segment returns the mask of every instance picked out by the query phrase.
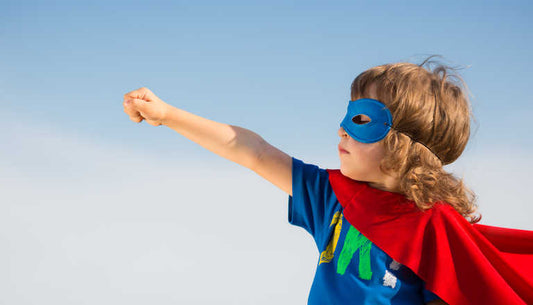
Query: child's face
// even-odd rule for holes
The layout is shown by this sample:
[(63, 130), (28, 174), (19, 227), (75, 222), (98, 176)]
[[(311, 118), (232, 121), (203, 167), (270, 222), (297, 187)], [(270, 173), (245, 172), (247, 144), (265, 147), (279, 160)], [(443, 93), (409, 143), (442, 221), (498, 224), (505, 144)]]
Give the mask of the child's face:
[(340, 169), (343, 175), (355, 180), (371, 182), (380, 182), (384, 179), (384, 175), (379, 167), (381, 161), (385, 155), (385, 152), (382, 141), (371, 143), (365, 143), (359, 142), (347, 134), (344, 128), (340, 127), (338, 133), (341, 139), (339, 145)]
[[(385, 155), (385, 148), (382, 140), (372, 143), (363, 143), (356, 140), (346, 133), (346, 131), (341, 126), (337, 132), (341, 139), (339, 144), (340, 170), (343, 175), (355, 180), (369, 182), (369, 185), (375, 188), (392, 192), (399, 192), (399, 179), (385, 174), (380, 168), (380, 164)], [(368, 96), (362, 96), (365, 98), (377, 99), (374, 85), (369, 87)], [(371, 119), (363, 114), (359, 119), (363, 121), (367, 121)]]

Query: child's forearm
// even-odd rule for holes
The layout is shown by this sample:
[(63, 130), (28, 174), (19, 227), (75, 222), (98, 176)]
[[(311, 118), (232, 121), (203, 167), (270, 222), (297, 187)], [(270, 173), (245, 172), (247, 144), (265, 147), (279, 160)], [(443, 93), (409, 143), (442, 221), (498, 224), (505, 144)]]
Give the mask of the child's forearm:
[(222, 157), (251, 169), (256, 161), (259, 154), (265, 142), (259, 135), (247, 129), (235, 126), (217, 122), (201, 117), (175, 107), (171, 107), (162, 123), (166, 126), (172, 129), (191, 140)]

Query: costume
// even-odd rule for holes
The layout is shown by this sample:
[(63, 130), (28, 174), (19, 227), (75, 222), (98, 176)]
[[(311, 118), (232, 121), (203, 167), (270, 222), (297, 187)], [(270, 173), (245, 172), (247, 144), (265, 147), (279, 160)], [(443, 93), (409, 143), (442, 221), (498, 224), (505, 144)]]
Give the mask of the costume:
[[(366, 98), (362, 98), (354, 101), (349, 101), (347, 112), (340, 125), (352, 138), (361, 143), (374, 143), (379, 141), (386, 137), (390, 130), (393, 129), (408, 136), (411, 140), (424, 146), (430, 151), (442, 162), (441, 157), (422, 141), (418, 140), (409, 133), (401, 130), (394, 126), (392, 114), (385, 104), (378, 100)], [(432, 121), (435, 123), (435, 119)]]
[[(356, 140), (363, 143), (374, 143), (384, 138), (392, 127), (392, 115), (385, 105), (379, 101), (374, 99), (363, 98), (355, 101), (349, 101), (347, 113), (341, 123), (340, 126), (344, 128), (349, 135)], [(358, 115), (364, 115), (369, 117), (369, 121), (357, 120)]]
[(508, 229), (476, 224), (472, 225), (449, 205), (444, 202), (436, 203), (432, 209), (423, 212), (411, 201), (407, 201), (403, 195), (372, 188), (366, 183), (353, 180), (342, 175), (339, 170), (328, 169), (329, 179), (332, 188), (343, 207), (343, 213), (348, 222), (395, 260), (409, 268), (426, 282), (426, 288), (432, 291), (449, 304), (533, 304), (533, 231)]
[(306, 230), (313, 236), (319, 252), (315, 277), (309, 295), (308, 304), (338, 304), (342, 305), (355, 304), (424, 304), (439, 297), (428, 290), (424, 289), (424, 282), (408, 268), (394, 260), (352, 226), (343, 215), (343, 208), (334, 193), (329, 180), (327, 171), (311, 164), (307, 164), (293, 157), (292, 163), (293, 191), (289, 199), (289, 222)]
[[(350, 179), (341, 174), (340, 170), (322, 169), (292, 158), (293, 196), (289, 196), (289, 222), (304, 228), (313, 236), (321, 253), (317, 270), (309, 298), (309, 304), (422, 304), (438, 296), (448, 304), (533, 304), (533, 231), (507, 229), (482, 225), (472, 225), (446, 202), (438, 202), (430, 209), (423, 212), (403, 195), (371, 188), (367, 183)], [(423, 145), (444, 163), (439, 155), (428, 146), (394, 126), (390, 111), (381, 101), (370, 99), (361, 99), (349, 102), (347, 113), (340, 125), (354, 140), (364, 143), (374, 143), (383, 139), (391, 129), (404, 133), (413, 140)], [(406, 273), (395, 273), (402, 265)], [(351, 266), (350, 277), (343, 277)], [(327, 267), (337, 264), (336, 270)], [(343, 242), (342, 250), (337, 246)], [(394, 288), (394, 292), (383, 287)]]

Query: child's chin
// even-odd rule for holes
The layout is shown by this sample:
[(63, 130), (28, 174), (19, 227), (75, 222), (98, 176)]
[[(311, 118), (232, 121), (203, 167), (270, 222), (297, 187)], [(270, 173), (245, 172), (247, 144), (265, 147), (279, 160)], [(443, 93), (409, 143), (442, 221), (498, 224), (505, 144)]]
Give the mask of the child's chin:
[(343, 175), (353, 180), (364, 182), (366, 181), (367, 175), (354, 171), (347, 171), (345, 168), (344, 170), (341, 166), (340, 170)]
[(355, 179), (353, 173), (351, 173), (345, 169), (341, 166), (340, 171), (343, 175), (351, 179), (356, 180), (357, 180), (356, 177)]

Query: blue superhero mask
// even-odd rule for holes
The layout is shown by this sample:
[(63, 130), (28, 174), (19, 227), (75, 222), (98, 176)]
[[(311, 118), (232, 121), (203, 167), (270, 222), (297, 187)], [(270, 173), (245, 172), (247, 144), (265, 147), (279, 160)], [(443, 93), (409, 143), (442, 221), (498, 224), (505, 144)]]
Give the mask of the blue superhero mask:
[[(371, 143), (378, 142), (386, 136), (392, 126), (392, 115), (385, 105), (379, 101), (374, 99), (364, 98), (349, 102), (347, 113), (340, 125), (351, 137), (360, 142), (367, 143)], [(369, 117), (371, 121), (361, 121), (361, 114)]]

